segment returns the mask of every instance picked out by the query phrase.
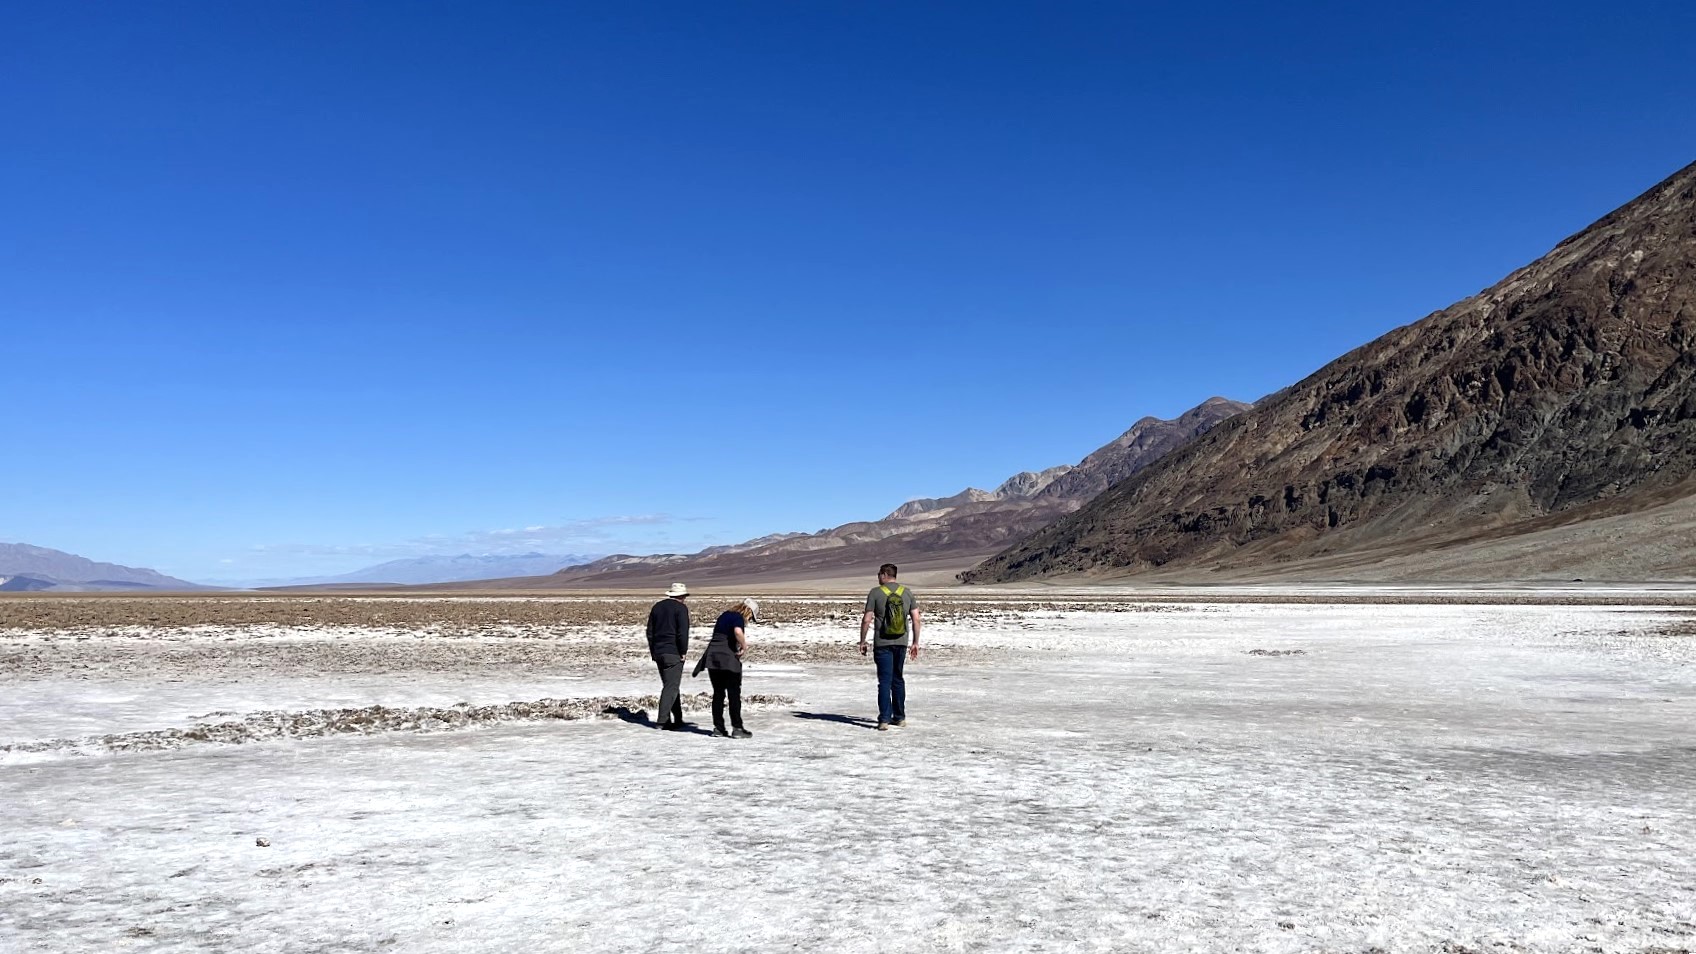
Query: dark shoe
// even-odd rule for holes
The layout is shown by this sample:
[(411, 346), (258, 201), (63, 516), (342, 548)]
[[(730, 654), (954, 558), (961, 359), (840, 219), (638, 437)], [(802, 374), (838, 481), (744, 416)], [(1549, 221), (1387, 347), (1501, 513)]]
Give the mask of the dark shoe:
[(731, 734), (720, 728), (715, 728), (712, 732), (712, 737), (719, 738), (728, 738), (732, 737)]
[(742, 739), (751, 738), (753, 734), (749, 731), (740, 727), (736, 727), (731, 734), (731, 738)]
[(659, 723), (659, 729), (666, 731), (685, 731), (685, 726), (680, 723), (668, 723)]

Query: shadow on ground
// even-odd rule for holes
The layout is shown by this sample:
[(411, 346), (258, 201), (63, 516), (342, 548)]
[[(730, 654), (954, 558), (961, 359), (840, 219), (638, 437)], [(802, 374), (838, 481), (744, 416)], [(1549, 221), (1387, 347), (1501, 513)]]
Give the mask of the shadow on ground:
[[(651, 720), (646, 709), (632, 709), (626, 706), (610, 706), (602, 711), (603, 715), (613, 716), (622, 721), (647, 728), (658, 729), (658, 724)], [(695, 724), (685, 722), (681, 731), (687, 734), (711, 735), (711, 731)]]
[(795, 711), (791, 714), (797, 718), (809, 720), (833, 722), (868, 729), (876, 729), (876, 722), (868, 719), (835, 713), (820, 713), (801, 711)]

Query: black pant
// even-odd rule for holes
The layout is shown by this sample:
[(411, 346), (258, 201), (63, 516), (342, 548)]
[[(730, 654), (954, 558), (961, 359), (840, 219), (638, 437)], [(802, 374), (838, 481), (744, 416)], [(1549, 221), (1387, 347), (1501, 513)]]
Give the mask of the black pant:
[(656, 657), (655, 661), (662, 681), (662, 690), (659, 697), (657, 722), (662, 725), (668, 723), (681, 724), (683, 720), (680, 691), (684, 665), (682, 657), (674, 654), (667, 654)]
[(741, 687), (742, 673), (716, 669), (708, 669), (713, 688), (712, 710), (715, 728), (721, 732), (726, 731), (724, 717), (725, 702), (728, 694), (732, 728), (743, 729), (740, 691)]

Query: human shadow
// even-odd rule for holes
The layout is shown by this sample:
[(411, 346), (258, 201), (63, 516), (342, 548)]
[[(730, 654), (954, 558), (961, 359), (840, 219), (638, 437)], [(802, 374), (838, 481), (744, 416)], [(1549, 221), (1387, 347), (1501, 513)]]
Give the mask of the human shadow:
[(646, 709), (637, 709), (633, 710), (627, 706), (609, 706), (602, 710), (603, 715), (611, 715), (625, 722), (651, 728), (657, 727), (655, 723), (651, 720)]
[(835, 713), (821, 713), (801, 711), (792, 711), (792, 715), (797, 718), (815, 721), (822, 721), (833, 722), (868, 729), (876, 729), (876, 722), (868, 719)]
[[(602, 714), (613, 716), (624, 722), (652, 729), (658, 729), (659, 725), (651, 719), (646, 709), (632, 709), (627, 706), (608, 706), (602, 710)], [(681, 730), (676, 730), (686, 734), (711, 735), (711, 731), (698, 725), (686, 722)]]

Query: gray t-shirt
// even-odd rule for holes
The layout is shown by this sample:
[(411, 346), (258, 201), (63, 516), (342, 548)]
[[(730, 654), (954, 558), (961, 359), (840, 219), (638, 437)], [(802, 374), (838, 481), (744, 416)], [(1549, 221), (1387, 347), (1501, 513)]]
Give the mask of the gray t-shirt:
[[(866, 603), (866, 611), (874, 614), (873, 630), (874, 646), (905, 646), (909, 644), (912, 627), (912, 619), (907, 619), (904, 635), (892, 637), (885, 637), (883, 631), (888, 617), (890, 596), (884, 592), (884, 587), (880, 585), (869, 592)], [(906, 614), (910, 615), (917, 607), (916, 597), (911, 589), (891, 582), (887, 587), (891, 594), (897, 594), (904, 604)]]

